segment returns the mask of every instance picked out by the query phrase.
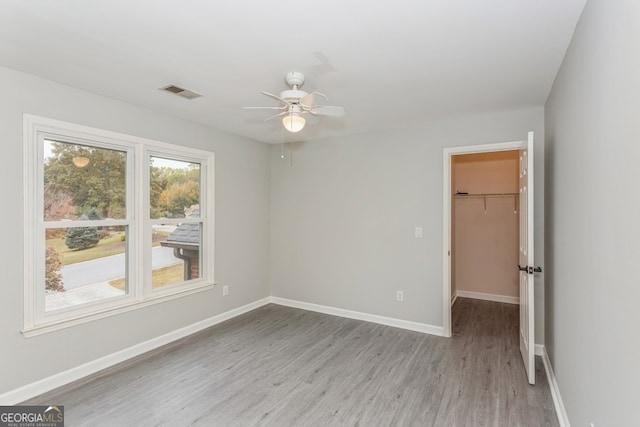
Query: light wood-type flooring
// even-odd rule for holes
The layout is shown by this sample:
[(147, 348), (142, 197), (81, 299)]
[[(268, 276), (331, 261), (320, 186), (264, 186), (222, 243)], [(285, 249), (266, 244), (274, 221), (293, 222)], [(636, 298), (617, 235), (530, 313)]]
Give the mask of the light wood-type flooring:
[(443, 338), (386, 326), (275, 305), (268, 305), (116, 366), (30, 400), (29, 404), (61, 404), (65, 406), (66, 426), (363, 426), (558, 426), (542, 362), (537, 358), (536, 387), (527, 383), (518, 348), (518, 306), (459, 298), (453, 308), (453, 338)]

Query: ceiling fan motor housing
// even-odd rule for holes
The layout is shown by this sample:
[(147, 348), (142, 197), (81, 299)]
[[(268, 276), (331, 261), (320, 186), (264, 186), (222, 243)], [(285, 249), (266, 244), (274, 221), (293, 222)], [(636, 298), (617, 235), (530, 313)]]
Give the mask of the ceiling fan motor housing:
[(281, 91), (280, 96), (281, 98), (293, 103), (299, 103), (300, 100), (306, 96), (307, 96), (307, 92), (299, 90), (293, 89), (289, 90)]
[(298, 87), (302, 86), (304, 84), (305, 78), (304, 74), (299, 72), (290, 72), (286, 74), (285, 79), (286, 83), (293, 89), (295, 89)]

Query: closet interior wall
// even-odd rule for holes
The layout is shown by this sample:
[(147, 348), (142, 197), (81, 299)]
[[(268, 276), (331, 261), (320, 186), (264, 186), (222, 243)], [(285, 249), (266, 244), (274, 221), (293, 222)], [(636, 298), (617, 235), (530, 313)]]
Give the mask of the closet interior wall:
[(453, 244), (452, 261), (452, 296), (476, 297), (506, 302), (517, 302), (519, 293), (517, 264), (518, 260), (518, 224), (519, 220), (518, 201), (518, 151), (505, 151), (454, 156), (452, 162), (452, 240)]

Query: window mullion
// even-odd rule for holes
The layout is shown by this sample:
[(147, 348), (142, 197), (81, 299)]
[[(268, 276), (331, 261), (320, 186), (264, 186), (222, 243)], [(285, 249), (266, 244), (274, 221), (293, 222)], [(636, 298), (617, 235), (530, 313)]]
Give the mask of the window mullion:
[(135, 182), (133, 188), (134, 193), (138, 196), (135, 201), (135, 212), (133, 212), (135, 228), (136, 244), (135, 251), (132, 251), (132, 259), (135, 266), (135, 273), (131, 275), (135, 294), (137, 299), (142, 300), (146, 299), (149, 293), (149, 282), (147, 268), (150, 256), (147, 247), (147, 235), (146, 230), (148, 226), (147, 221), (148, 199), (146, 190), (149, 181), (147, 169), (148, 162), (144, 146), (138, 146), (136, 152), (136, 164)]

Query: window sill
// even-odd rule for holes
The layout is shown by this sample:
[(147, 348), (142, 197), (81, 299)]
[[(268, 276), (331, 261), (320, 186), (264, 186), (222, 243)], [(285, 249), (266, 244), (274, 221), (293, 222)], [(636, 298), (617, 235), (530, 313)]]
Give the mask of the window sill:
[(143, 300), (138, 300), (124, 303), (116, 307), (106, 308), (102, 310), (64, 320), (37, 325), (23, 329), (21, 332), (25, 338), (29, 338), (65, 329), (74, 326), (109, 317), (119, 314), (179, 298), (213, 289), (215, 283), (205, 283), (186, 289), (174, 290), (176, 291), (151, 296)]

